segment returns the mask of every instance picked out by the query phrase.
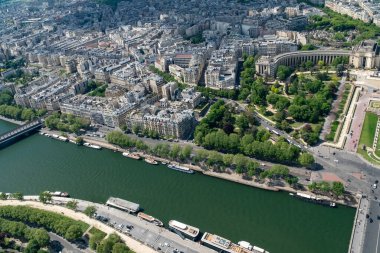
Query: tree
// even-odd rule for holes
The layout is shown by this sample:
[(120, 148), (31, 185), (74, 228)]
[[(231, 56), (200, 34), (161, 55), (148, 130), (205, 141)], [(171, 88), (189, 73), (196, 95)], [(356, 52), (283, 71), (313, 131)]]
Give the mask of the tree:
[(85, 214), (90, 217), (93, 217), (97, 210), (95, 206), (87, 206), (85, 210), (84, 209), (84, 214)]
[(80, 146), (84, 144), (84, 140), (83, 137), (77, 137), (75, 141), (77, 145), (81, 145)]
[(0, 193), (0, 200), (5, 200), (9, 197), (4, 193), (2, 193), (4, 192)]
[(112, 253), (127, 253), (129, 252), (129, 248), (123, 243), (119, 242), (120, 243), (115, 243), (112, 249)]
[(188, 159), (190, 158), (192, 151), (192, 147), (189, 145), (187, 145), (182, 149), (181, 154), (182, 155), (180, 155), (183, 160)]
[[(110, 234), (107, 239), (102, 240), (100, 244), (98, 245), (97, 250), (98, 253), (111, 253), (115, 244), (120, 243), (122, 242), (120, 237), (118, 235), (114, 234)], [(119, 246), (117, 246), (117, 250), (121, 249), (121, 247)]]
[(345, 69), (343, 64), (338, 64), (336, 67), (336, 72), (338, 77), (344, 76), (343, 75)]
[(40, 248), (40, 246), (37, 240), (33, 239), (29, 241), (27, 246), (26, 247), (24, 251), (24, 253), (37, 253)]
[(100, 243), (104, 237), (102, 234), (98, 233), (91, 235), (91, 236), (89, 240), (89, 245), (91, 249), (96, 250), (97, 250), (97, 248)]
[(169, 156), (173, 159), (179, 158), (178, 157), (181, 151), (181, 147), (177, 144), (176, 144), (174, 145), (173, 145), (169, 154)]
[(277, 69), (277, 71), (276, 75), (279, 80), (283, 81), (288, 77), (290, 76), (291, 72), (292, 72), (290, 68), (284, 65), (280, 65)]
[(0, 105), (10, 105), (13, 101), (13, 96), (11, 92), (8, 91), (4, 91), (0, 93)]
[(315, 50), (316, 48), (317, 47), (312, 44), (306, 44), (301, 47), (301, 51), (306, 51)]
[(314, 63), (312, 61), (308, 60), (307, 62), (306, 60), (305, 66), (307, 70), (311, 70), (314, 65)]
[(50, 240), (50, 239), (49, 235), (45, 229), (33, 229), (33, 231), (31, 237), (38, 242), (38, 243), (40, 247), (44, 247), (48, 245)]
[(324, 65), (325, 67), (325, 62), (323, 60), (319, 60), (317, 63), (317, 64), (319, 68), (319, 69), (323, 69)]
[(111, 241), (106, 239), (102, 241), (101, 242), (98, 246), (97, 249), (97, 253), (111, 253), (113, 248), (114, 243)]
[(9, 197), (13, 199), (19, 200), (23, 200), (23, 194), (19, 192), (14, 193), (10, 194), (10, 196)]
[(314, 164), (315, 161), (313, 156), (311, 154), (307, 153), (302, 153), (299, 157), (299, 159), (298, 160), (301, 165), (305, 167), (309, 167), (310, 165)]
[(297, 186), (299, 179), (299, 178), (294, 176), (290, 176), (286, 178), (287, 183), (293, 187)]
[(52, 201), (52, 197), (51, 193), (50, 193), (46, 191), (41, 193), (40, 193), (39, 197), (39, 201), (45, 204)]
[(70, 200), (72, 201), (68, 201), (66, 204), (66, 207), (75, 211), (76, 211), (78, 205), (78, 201), (74, 200)]
[(337, 196), (342, 196), (344, 193), (345, 189), (343, 183), (339, 182), (333, 182), (332, 185), (332, 192)]
[(72, 241), (78, 239), (82, 237), (82, 230), (80, 226), (76, 225), (71, 225), (67, 230), (65, 234), (65, 239)]

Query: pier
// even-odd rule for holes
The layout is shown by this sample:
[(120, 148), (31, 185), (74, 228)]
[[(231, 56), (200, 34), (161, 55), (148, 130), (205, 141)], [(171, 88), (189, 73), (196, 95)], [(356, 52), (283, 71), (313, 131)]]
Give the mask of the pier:
[(37, 120), (29, 122), (15, 129), (5, 133), (4, 134), (0, 136), (0, 148), (6, 147), (6, 146), (11, 144), (20, 139), (23, 137), (27, 136), (32, 133), (41, 128), (43, 124), (41, 119), (37, 119)]

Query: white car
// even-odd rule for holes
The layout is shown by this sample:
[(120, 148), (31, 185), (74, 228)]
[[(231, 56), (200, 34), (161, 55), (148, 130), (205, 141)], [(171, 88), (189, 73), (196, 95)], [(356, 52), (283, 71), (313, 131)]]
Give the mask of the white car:
[(374, 189), (378, 188), (377, 187), (377, 184), (373, 184), (372, 187)]

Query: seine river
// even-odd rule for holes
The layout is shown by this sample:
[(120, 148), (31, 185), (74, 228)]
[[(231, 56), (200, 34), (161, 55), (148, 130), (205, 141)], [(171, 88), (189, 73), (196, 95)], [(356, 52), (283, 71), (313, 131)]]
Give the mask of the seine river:
[[(334, 209), (304, 202), (291, 197), (286, 193), (270, 192), (198, 174), (190, 175), (170, 170), (163, 165), (155, 166), (123, 157), (120, 153), (104, 150), (100, 151), (65, 143), (36, 134), (4, 149), (0, 150), (0, 191), (7, 192), (20, 191), (27, 195), (40, 193), (45, 190), (69, 192), (73, 197), (103, 203), (111, 196), (118, 197), (138, 203), (144, 208), (145, 212), (154, 216), (166, 223), (172, 218), (198, 227), (203, 231), (214, 233), (236, 242), (243, 240), (248, 241), (273, 253), (346, 253), (348, 249), (355, 209), (342, 206)], [(0, 120), (0, 134), (16, 126)]]

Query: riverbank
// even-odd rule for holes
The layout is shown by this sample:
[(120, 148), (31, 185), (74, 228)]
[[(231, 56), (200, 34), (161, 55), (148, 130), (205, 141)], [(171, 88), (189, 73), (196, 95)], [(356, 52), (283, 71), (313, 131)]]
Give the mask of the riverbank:
[(0, 200), (0, 206), (8, 206), (6, 205), (15, 206), (27, 206), (59, 214), (64, 215), (75, 220), (79, 220), (84, 222), (104, 232), (108, 235), (112, 233), (118, 234), (125, 242), (128, 247), (137, 253), (155, 253), (156, 251), (141, 243), (121, 233), (99, 221), (90, 218), (84, 214), (79, 212), (76, 212), (70, 209), (61, 206), (46, 204), (37, 201), (38, 196), (25, 196), (26, 201), (10, 200)]
[(0, 120), (1, 120), (12, 123), (18, 125), (22, 125), (26, 123), (27, 122), (11, 119), (0, 115)]
[[(124, 241), (128, 247), (137, 253), (151, 253), (160, 251), (158, 248), (163, 252), (172, 252), (171, 248), (187, 253), (195, 252), (202, 253), (214, 253), (215, 251), (210, 249), (190, 240), (185, 240), (166, 228), (157, 226), (152, 223), (145, 221), (134, 215), (106, 205), (79, 199), (59, 197), (53, 197), (51, 203), (47, 204), (40, 203), (38, 196), (25, 196), (23, 201), (15, 200), (4, 200), (0, 201), (0, 206), (12, 205), (13, 206), (26, 206), (56, 213), (69, 217), (75, 220), (79, 220), (106, 233), (108, 235), (114, 233), (120, 236)], [(82, 212), (89, 206), (95, 207), (97, 215), (109, 218), (107, 222), (102, 222), (96, 219), (87, 216)], [(68, 201), (75, 201), (77, 204), (76, 210), (72, 210), (66, 207)], [(132, 226), (128, 233), (120, 227), (120, 224)], [(170, 245), (166, 251), (162, 241)], [(146, 239), (143, 235), (146, 234)], [(142, 235), (141, 231), (144, 231)]]
[[(338, 199), (333, 199), (327, 196), (322, 195), (318, 195), (307, 190), (307, 185), (303, 185), (305, 190), (296, 190), (287, 185), (282, 186), (276, 185), (272, 186), (268, 185), (268, 180), (264, 183), (255, 182), (254, 180), (247, 180), (242, 178), (240, 174), (234, 173), (226, 174), (228, 173), (220, 173), (202, 169), (200, 166), (189, 164), (183, 164), (183, 166), (188, 167), (193, 170), (200, 172), (204, 175), (214, 177), (225, 180), (261, 189), (265, 190), (274, 191), (282, 191), (292, 193), (300, 192), (318, 197), (319, 198), (337, 203), (343, 205), (356, 208), (357, 206), (357, 202), (347, 202), (343, 200)], [(111, 144), (104, 140), (95, 139), (87, 136), (83, 136), (84, 141), (89, 143), (95, 145), (111, 150), (115, 152), (126, 152), (130, 150), (121, 148), (115, 145)], [(171, 163), (178, 163), (167, 159), (155, 156), (141, 152), (135, 152), (143, 158), (150, 158), (160, 162)], [(41, 132), (51, 134), (62, 134), (58, 131), (49, 130), (45, 128), (41, 130)], [(73, 142), (77, 138), (69, 134), (68, 133), (67, 138)], [(351, 196), (354, 198), (356, 197), (353, 195)]]

